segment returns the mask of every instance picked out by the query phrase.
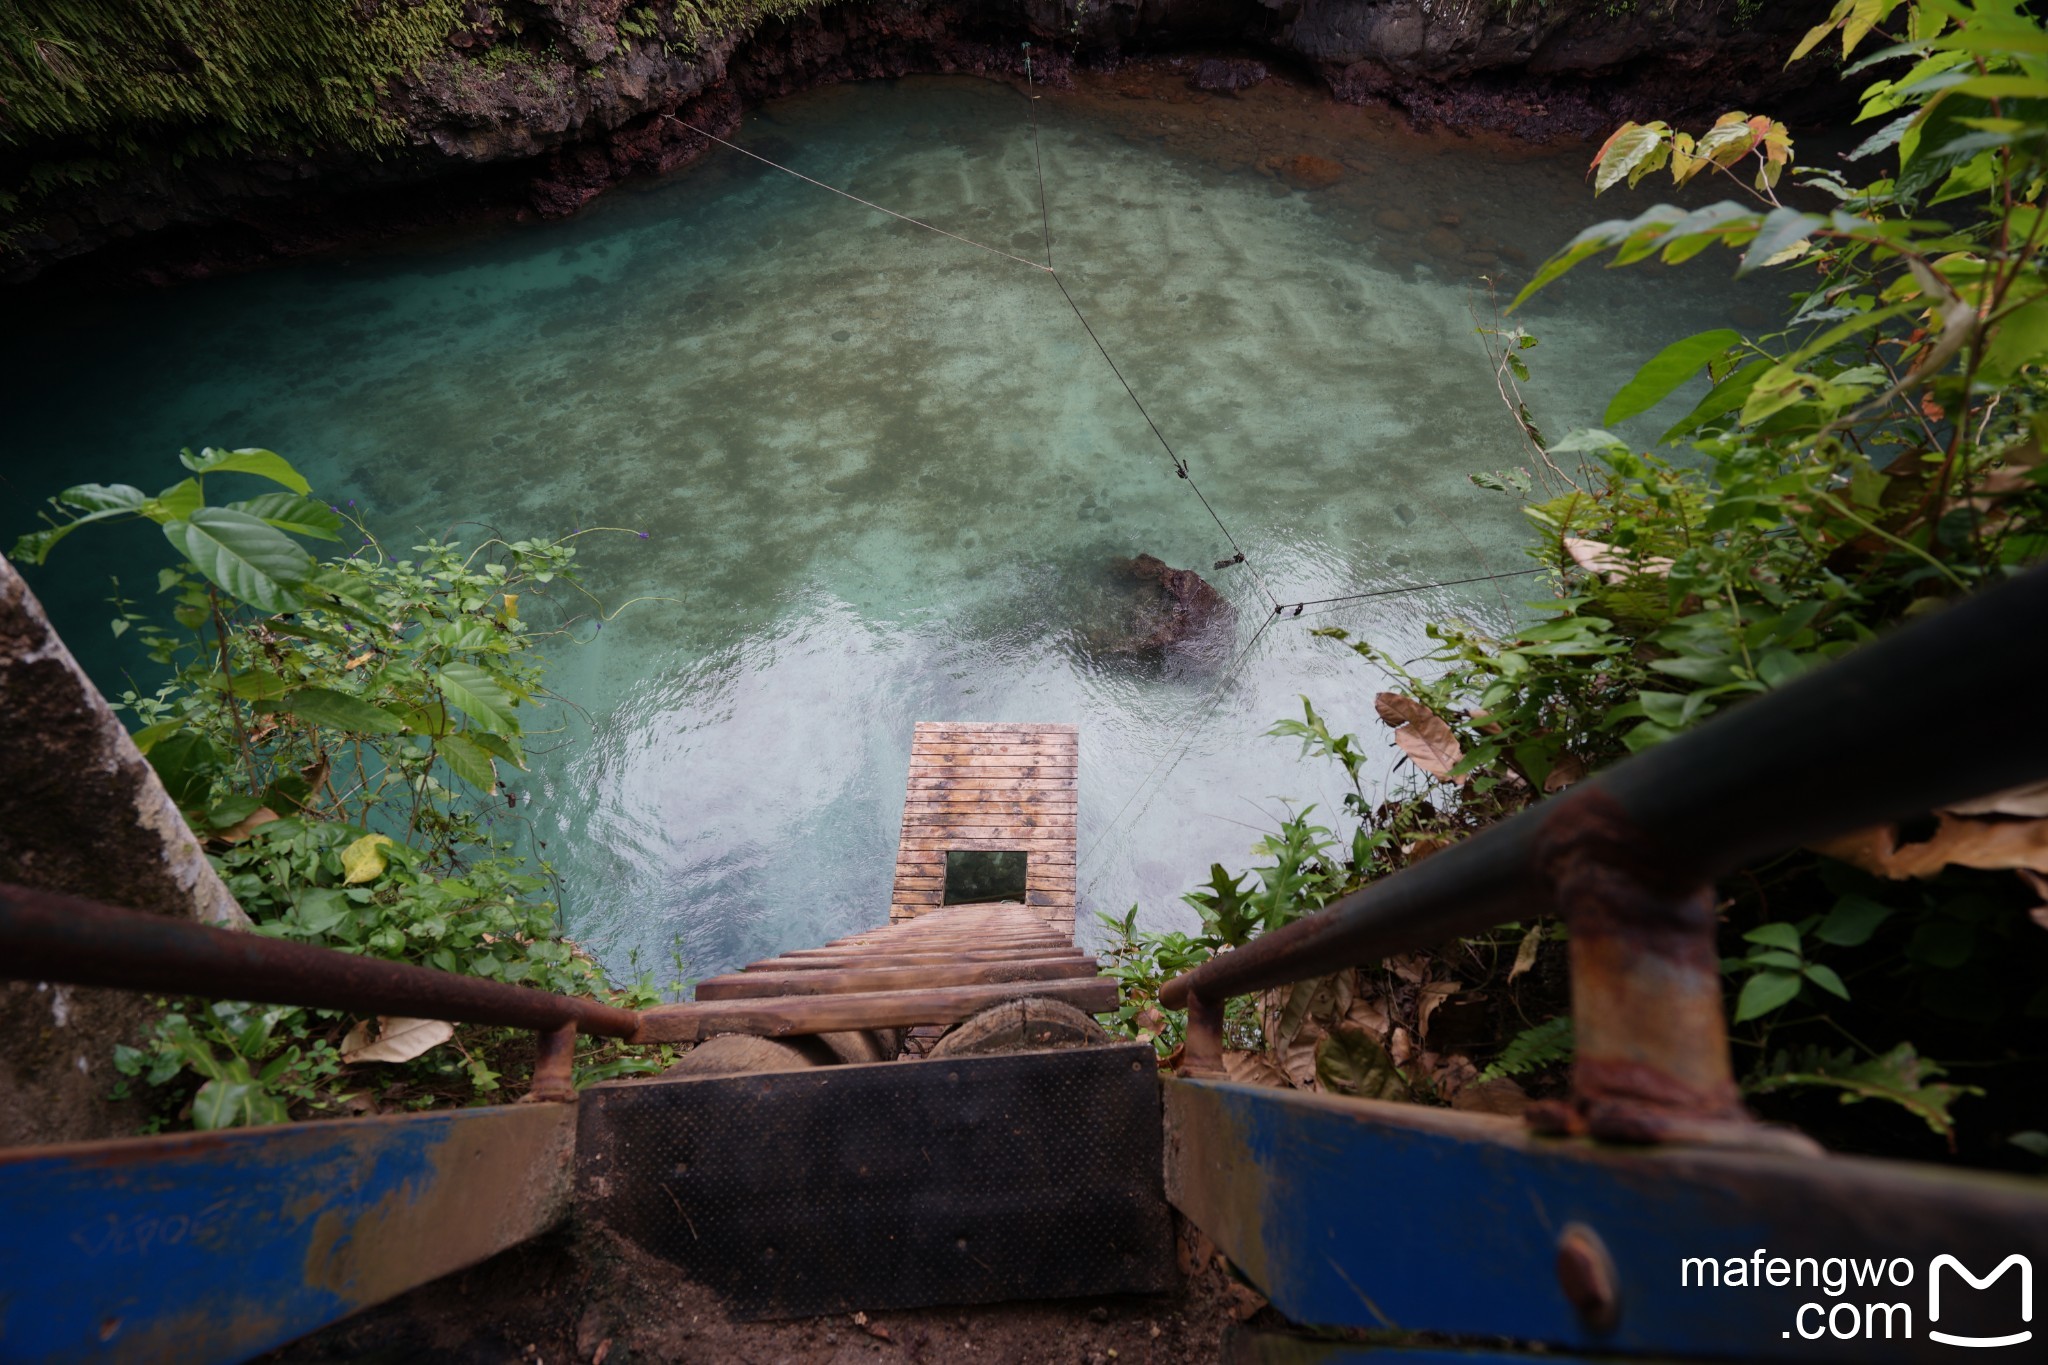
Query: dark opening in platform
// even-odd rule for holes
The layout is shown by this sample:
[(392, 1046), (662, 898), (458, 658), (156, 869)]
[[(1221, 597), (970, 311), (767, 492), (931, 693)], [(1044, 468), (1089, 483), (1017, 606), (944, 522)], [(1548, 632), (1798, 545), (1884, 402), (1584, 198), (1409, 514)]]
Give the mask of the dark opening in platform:
[(1021, 851), (981, 851), (953, 850), (947, 852), (943, 905), (1004, 901), (1025, 902), (1027, 887), (1028, 855)]

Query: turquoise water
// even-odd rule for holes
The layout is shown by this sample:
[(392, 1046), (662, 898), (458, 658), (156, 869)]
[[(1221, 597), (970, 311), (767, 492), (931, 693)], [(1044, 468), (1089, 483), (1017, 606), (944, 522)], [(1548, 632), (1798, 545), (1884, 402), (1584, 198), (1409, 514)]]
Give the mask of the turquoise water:
[[(572, 928), (612, 969), (711, 971), (883, 919), (913, 721), (933, 718), (1069, 721), (1081, 726), (1081, 920), (1137, 902), (1153, 926), (1191, 923), (1177, 899), (1216, 860), (1237, 863), (1286, 798), (1334, 809), (1343, 780), (1260, 733), (1309, 694), (1331, 721), (1396, 757), (1369, 709), (1375, 676), (1308, 626), (1339, 623), (1406, 657), (1424, 652), (1423, 622), (1452, 613), (1500, 624), (1527, 594), (1511, 582), (1388, 596), (1276, 624), (1228, 668), (1270, 613), (1246, 567), (1210, 571), (1230, 551), (1043, 272), (894, 221), (722, 151), (694, 170), (607, 196), (582, 217), (19, 319), (7, 348), (5, 485), (10, 536), (28, 502), (85, 477), (162, 487), (183, 444), (277, 448), (398, 546), (451, 526), (472, 538), (618, 526), (649, 534), (585, 536), (586, 584), (618, 615), (580, 621), (551, 678), (578, 706), (530, 774), (521, 814), (563, 873)], [(1522, 458), (1472, 328), (1477, 276), (1515, 278), (1589, 220), (1634, 208), (1590, 202), (1579, 148), (1552, 154), (1418, 135), (1277, 84), (1242, 102), (1133, 100), (1090, 83), (1042, 102), (1045, 175), (1061, 276), (1266, 583), (1288, 602), (1517, 568), (1525, 530), (1510, 501), (1465, 479)], [(1025, 97), (1000, 83), (932, 78), (821, 90), (749, 116), (741, 141), (804, 172), (1022, 257), (1043, 250)], [(1533, 306), (1538, 416), (1550, 429), (1590, 424), (1632, 364), (1669, 340), (1726, 321), (1735, 298), (1719, 265), (1661, 277), (1587, 273)], [(1112, 562), (1142, 552), (1204, 572), (1240, 609), (1219, 648), (1147, 662), (1104, 649), (1119, 597)], [(69, 544), (34, 583), (110, 691), (126, 663), (104, 629), (107, 571), (146, 584), (162, 548), (143, 532)], [(1257, 163), (1305, 150), (1344, 165), (1334, 188), (1298, 190)]]

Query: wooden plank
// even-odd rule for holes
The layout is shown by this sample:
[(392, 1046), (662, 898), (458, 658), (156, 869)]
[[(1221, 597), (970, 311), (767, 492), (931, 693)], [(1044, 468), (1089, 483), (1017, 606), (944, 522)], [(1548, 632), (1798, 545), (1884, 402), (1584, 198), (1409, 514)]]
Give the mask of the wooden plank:
[(941, 829), (959, 826), (988, 825), (1012, 828), (1073, 831), (1077, 824), (1074, 812), (1017, 814), (975, 807), (963, 807), (923, 816), (913, 822), (906, 820), (904, 828)]
[(738, 973), (699, 981), (694, 996), (698, 1001), (766, 996), (872, 992), (880, 990), (929, 988), (977, 984), (1087, 978), (1097, 975), (1095, 964), (1085, 959), (1030, 959), (990, 963), (949, 963), (901, 967), (851, 968), (816, 971)]
[(835, 970), (856, 965), (870, 967), (941, 965), (988, 961), (1026, 961), (1069, 957), (1092, 961), (1083, 951), (1073, 946), (1070, 934), (1060, 947), (1049, 949), (1032, 948), (957, 952), (883, 952), (818, 954), (812, 956), (765, 959), (748, 965), (744, 971), (790, 971)]
[(983, 755), (933, 754), (913, 757), (912, 769), (927, 772), (976, 774), (986, 770), (1053, 769), (1071, 773), (1078, 767), (1075, 755)]
[(1022, 756), (1062, 756), (1073, 762), (1079, 753), (1075, 744), (1033, 743), (996, 744), (956, 741), (930, 744), (918, 743), (911, 750), (913, 761), (939, 756), (978, 758), (1004, 758)]
[(1005, 732), (1026, 731), (1051, 734), (1056, 733), (1078, 734), (1078, 726), (1068, 723), (1018, 722), (983, 721), (979, 722), (949, 721), (920, 721), (914, 723), (915, 730), (919, 732), (962, 730), (981, 730)]
[(907, 780), (907, 792), (940, 794), (962, 792), (1018, 793), (1021, 797), (1037, 793), (1071, 793), (1076, 786), (1072, 777), (930, 777), (913, 773)]
[(738, 1001), (695, 1002), (657, 1007), (642, 1013), (640, 1027), (631, 1040), (637, 1044), (696, 1041), (725, 1031), (779, 1037), (870, 1028), (957, 1023), (996, 1003), (1024, 996), (1058, 999), (1092, 1014), (1115, 1010), (1117, 993), (1114, 981), (1098, 977), (1082, 980), (976, 985), (844, 995), (775, 997)]

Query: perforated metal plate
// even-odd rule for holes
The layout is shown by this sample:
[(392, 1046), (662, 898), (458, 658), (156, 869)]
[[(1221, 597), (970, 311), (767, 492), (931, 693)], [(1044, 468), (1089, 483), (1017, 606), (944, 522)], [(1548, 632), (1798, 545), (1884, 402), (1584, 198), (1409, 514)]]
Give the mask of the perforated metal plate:
[(578, 1196), (582, 1216), (604, 1222), (726, 1296), (740, 1317), (784, 1317), (866, 1309), (1170, 1290), (1177, 1276), (1163, 1191), (1160, 1097), (1151, 1049), (1136, 1045), (935, 1061), (909, 1061), (749, 1076), (599, 1085), (581, 1100)]

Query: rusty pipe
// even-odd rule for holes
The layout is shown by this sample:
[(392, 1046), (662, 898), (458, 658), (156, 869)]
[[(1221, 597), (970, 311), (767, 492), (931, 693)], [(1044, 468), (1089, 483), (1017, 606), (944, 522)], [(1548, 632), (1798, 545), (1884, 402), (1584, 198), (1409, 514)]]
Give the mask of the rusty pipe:
[(574, 1101), (577, 1097), (573, 1082), (573, 1062), (577, 1032), (576, 1025), (571, 1021), (553, 1029), (540, 1032), (537, 1038), (538, 1047), (529, 1090), (522, 1102), (542, 1103)]
[(638, 1029), (638, 1014), (594, 1001), (298, 943), (249, 932), (234, 932), (34, 889), (0, 883), (0, 979), (40, 981), (549, 1030), (571, 1025), (596, 1036), (629, 1037)]

